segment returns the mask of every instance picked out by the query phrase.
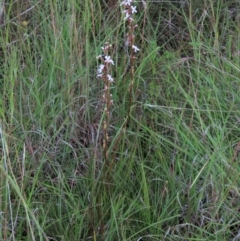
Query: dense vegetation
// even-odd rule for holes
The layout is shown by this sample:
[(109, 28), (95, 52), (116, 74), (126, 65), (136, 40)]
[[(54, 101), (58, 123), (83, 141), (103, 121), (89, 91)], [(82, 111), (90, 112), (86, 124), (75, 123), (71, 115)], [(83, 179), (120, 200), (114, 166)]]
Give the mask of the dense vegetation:
[[(134, 28), (135, 44), (141, 51), (134, 53), (135, 61), (131, 61), (131, 54), (126, 46), (126, 36), (129, 31), (128, 24), (124, 17), (122, 1), (84, 0), (53, 1), (33, 0), (0, 1), (0, 66), (0, 135), (1, 139), (0, 190), (0, 240), (49, 240), (64, 241), (83, 240), (106, 241), (124, 240), (128, 241), (179, 240), (238, 240), (240, 225), (239, 211), (240, 193), (239, 165), (240, 137), (240, 66), (240, 2), (236, 0), (137, 1), (132, 4), (138, 8), (133, 21), (139, 26)], [(110, 70), (114, 80), (109, 88), (114, 105), (109, 105), (109, 119), (105, 116), (104, 81), (97, 77), (100, 61), (95, 58), (103, 53), (101, 49), (107, 41), (112, 45), (110, 56), (115, 61)], [(107, 146), (102, 144), (108, 139)]]

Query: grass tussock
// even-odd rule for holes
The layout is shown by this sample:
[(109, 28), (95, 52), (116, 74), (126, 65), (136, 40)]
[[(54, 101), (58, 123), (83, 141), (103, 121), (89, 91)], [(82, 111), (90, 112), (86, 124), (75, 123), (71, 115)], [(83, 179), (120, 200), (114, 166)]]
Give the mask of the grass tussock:
[(239, 14), (240, 4), (234, 0), (178, 1), (132, 1), (132, 6), (136, 7), (137, 12), (120, 1), (30, 1), (0, 1), (0, 94), (0, 150), (1, 154), (0, 173), (0, 240), (92, 240), (96, 241), (133, 240), (139, 241), (152, 240), (238, 240), (240, 224), (239, 217), (239, 180), (240, 122), (239, 51), (240, 21)]

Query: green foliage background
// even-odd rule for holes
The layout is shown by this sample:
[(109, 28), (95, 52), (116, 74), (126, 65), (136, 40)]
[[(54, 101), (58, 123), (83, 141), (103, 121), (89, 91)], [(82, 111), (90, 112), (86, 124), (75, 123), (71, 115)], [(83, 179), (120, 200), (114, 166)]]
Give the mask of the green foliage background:
[[(136, 44), (141, 50), (137, 57), (135, 70), (134, 100), (131, 110), (131, 116), (127, 129), (123, 132), (123, 125), (128, 106), (128, 85), (132, 75), (126, 70), (128, 55), (123, 47), (127, 31), (118, 1), (104, 1), (96, 0), (80, 1), (72, 0), (66, 1), (22, 0), (1, 2), (0, 57), (1, 65), (0, 74), (0, 119), (1, 153), (0, 174), (0, 240), (7, 240), (145, 240), (237, 240), (240, 225), (239, 218), (239, 112), (240, 104), (239, 65), (240, 3), (235, 0), (215, 0), (155, 1), (136, 1), (138, 11), (135, 20), (138, 25), (136, 32)], [(111, 166), (106, 166), (102, 157), (101, 134), (103, 82), (96, 78), (97, 62), (96, 58), (101, 52), (101, 48), (107, 40), (113, 45), (112, 56), (115, 62), (113, 73), (115, 81), (111, 89), (114, 102), (111, 115), (110, 138)], [(109, 180), (102, 178), (105, 168), (110, 174)]]

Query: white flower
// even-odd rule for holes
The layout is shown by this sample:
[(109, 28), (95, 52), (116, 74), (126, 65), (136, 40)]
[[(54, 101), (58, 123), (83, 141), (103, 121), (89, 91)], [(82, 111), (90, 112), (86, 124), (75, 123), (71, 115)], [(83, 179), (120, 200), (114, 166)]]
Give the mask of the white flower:
[(108, 74), (107, 76), (108, 80), (110, 83), (114, 82), (114, 80), (111, 75)]
[(112, 59), (111, 60), (111, 56), (105, 56), (105, 61), (103, 62), (108, 63), (109, 63), (113, 65), (114, 65), (114, 63)]
[(130, 6), (133, 1), (134, 3), (134, 0), (125, 0), (119, 5), (125, 5), (125, 6), (129, 5)]
[(132, 49), (133, 49), (135, 53), (139, 51), (140, 50), (137, 46), (133, 45), (132, 44)]
[(136, 13), (137, 12), (136, 7), (137, 6), (131, 6), (132, 14)]
[(102, 73), (104, 69), (105, 65), (101, 64), (98, 68), (98, 74), (102, 74)]
[(128, 20), (129, 19), (131, 21), (133, 21), (133, 18), (131, 18), (132, 13), (131, 15), (128, 10), (124, 10), (123, 12), (125, 15), (124, 20)]
[(126, 14), (124, 18), (124, 20), (127, 20), (130, 16), (128, 12), (126, 10), (125, 14)]

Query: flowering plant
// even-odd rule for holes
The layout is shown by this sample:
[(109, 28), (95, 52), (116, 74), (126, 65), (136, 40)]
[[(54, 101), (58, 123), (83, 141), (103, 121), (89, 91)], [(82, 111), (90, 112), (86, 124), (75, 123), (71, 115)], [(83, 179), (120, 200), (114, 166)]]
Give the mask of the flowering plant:
[(103, 55), (99, 55), (97, 58), (101, 60), (102, 63), (99, 65), (97, 73), (97, 77), (102, 79), (104, 83), (104, 90), (103, 99), (105, 103), (104, 114), (105, 118), (103, 124), (104, 139), (103, 142), (104, 155), (105, 159), (108, 159), (108, 151), (107, 147), (109, 138), (108, 135), (108, 129), (110, 117), (110, 109), (113, 104), (112, 96), (110, 93), (110, 84), (114, 82), (114, 80), (112, 76), (111, 75), (111, 66), (114, 65), (114, 62), (109, 54), (109, 50), (112, 46), (107, 42), (106, 42), (104, 47), (102, 47), (103, 52), (104, 54)]
[[(104, 135), (103, 146), (104, 156), (105, 160), (108, 160), (108, 141), (109, 143), (108, 131), (110, 119), (110, 110), (113, 103), (112, 96), (110, 92), (110, 86), (114, 81), (114, 80), (111, 74), (111, 69), (114, 62), (109, 53), (112, 46), (107, 42), (103, 48), (102, 46), (103, 55), (99, 55), (97, 58), (101, 60), (101, 63), (98, 68), (97, 73), (97, 77), (103, 80), (104, 84), (104, 91), (103, 98), (105, 105), (104, 112), (103, 131)], [(124, 19), (128, 27), (128, 31), (126, 34), (125, 45), (128, 49), (129, 55), (130, 62), (129, 60), (131, 72), (131, 80), (128, 87), (129, 99), (127, 117), (125, 118), (124, 127), (125, 128), (129, 120), (130, 116), (130, 112), (133, 100), (132, 100), (134, 80), (135, 71), (134, 66), (137, 52), (141, 50), (135, 45), (135, 38), (134, 31), (137, 26), (134, 22), (133, 14), (137, 13), (136, 6), (133, 6), (134, 0), (125, 0), (119, 5), (123, 7)]]

